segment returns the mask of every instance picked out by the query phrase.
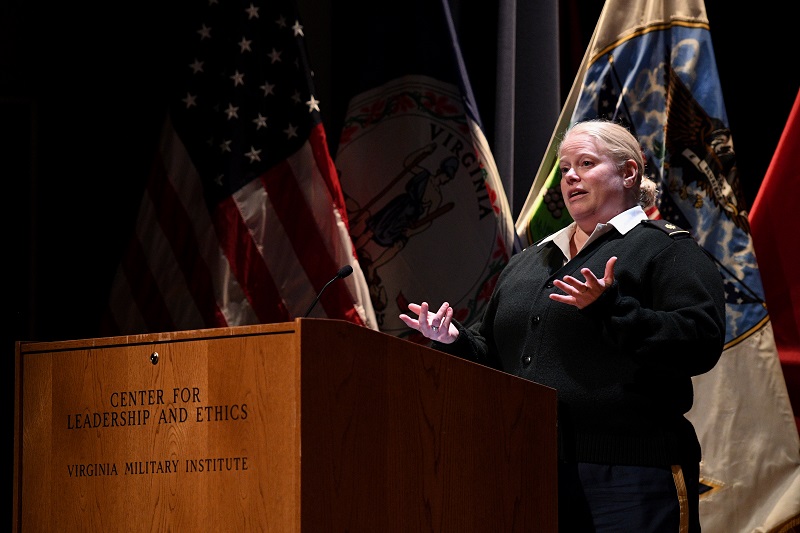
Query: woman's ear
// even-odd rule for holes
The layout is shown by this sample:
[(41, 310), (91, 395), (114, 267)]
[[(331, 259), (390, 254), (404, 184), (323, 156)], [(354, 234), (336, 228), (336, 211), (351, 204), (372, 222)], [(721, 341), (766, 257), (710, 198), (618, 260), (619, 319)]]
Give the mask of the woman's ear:
[(636, 182), (638, 167), (637, 163), (632, 159), (628, 159), (625, 164), (623, 182), (624, 186), (629, 188), (634, 186)]

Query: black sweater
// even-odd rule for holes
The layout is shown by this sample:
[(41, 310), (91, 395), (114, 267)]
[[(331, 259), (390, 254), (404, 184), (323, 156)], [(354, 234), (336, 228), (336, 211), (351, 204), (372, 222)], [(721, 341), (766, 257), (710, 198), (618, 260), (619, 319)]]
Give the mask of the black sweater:
[[(684, 414), (693, 406), (692, 376), (708, 372), (721, 357), (725, 335), (725, 308), (723, 283), (718, 269), (688, 232), (669, 231), (663, 222), (646, 220), (623, 236), (615, 229), (591, 243), (564, 266), (562, 253), (553, 242), (531, 246), (514, 256), (501, 274), (481, 322), (467, 329), (455, 322), (461, 334), (454, 344), (433, 343), (435, 348), (553, 388), (558, 395), (559, 453), (562, 460), (608, 464), (655, 466), (700, 461), (700, 446), (694, 429)], [(581, 268), (588, 267), (597, 277), (603, 277), (607, 260), (616, 255), (615, 281), (596, 302), (583, 309), (548, 299), (549, 294), (560, 291), (551, 282), (568, 274), (582, 281)]]

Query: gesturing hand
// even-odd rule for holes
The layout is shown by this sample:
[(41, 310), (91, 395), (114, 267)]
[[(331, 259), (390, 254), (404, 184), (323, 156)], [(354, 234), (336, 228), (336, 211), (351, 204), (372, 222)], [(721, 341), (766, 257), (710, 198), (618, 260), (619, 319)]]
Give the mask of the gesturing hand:
[(408, 308), (410, 311), (418, 315), (418, 320), (406, 314), (400, 314), (399, 317), (405, 324), (412, 328), (417, 330), (428, 338), (448, 345), (457, 339), (459, 334), (458, 330), (451, 322), (453, 315), (453, 309), (445, 301), (434, 315), (429, 315), (429, 306), (427, 302), (422, 302), (421, 304), (409, 303)]
[(563, 280), (554, 279), (553, 284), (567, 294), (558, 294), (554, 293), (549, 295), (550, 299), (556, 301), (576, 306), (580, 309), (585, 308), (599, 298), (602, 294), (614, 281), (614, 267), (618, 257), (611, 257), (606, 264), (604, 277), (599, 279), (587, 268), (582, 269), (581, 272), (585, 278), (585, 282), (582, 282), (576, 278), (568, 275), (564, 276)]

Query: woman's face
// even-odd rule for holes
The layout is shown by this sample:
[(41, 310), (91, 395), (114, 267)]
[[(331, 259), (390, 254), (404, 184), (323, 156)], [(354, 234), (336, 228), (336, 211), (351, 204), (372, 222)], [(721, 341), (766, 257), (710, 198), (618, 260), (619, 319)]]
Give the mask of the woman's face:
[(630, 191), (635, 181), (636, 163), (629, 159), (621, 171), (614, 161), (600, 145), (588, 134), (577, 133), (565, 140), (562, 144), (560, 150), (561, 191), (567, 208), (572, 217), (585, 232), (590, 233), (598, 223), (605, 223), (618, 214), (634, 206), (635, 202)]

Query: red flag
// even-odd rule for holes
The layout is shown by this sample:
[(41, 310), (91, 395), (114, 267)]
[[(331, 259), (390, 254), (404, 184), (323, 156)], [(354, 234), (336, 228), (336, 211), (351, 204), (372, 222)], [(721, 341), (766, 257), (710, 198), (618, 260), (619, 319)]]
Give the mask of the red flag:
[(772, 160), (755, 199), (750, 216), (751, 229), (776, 343), (782, 357), (789, 351), (794, 351), (800, 366), (800, 282), (794, 272), (800, 262), (800, 240), (794, 232), (793, 223), (789, 218), (796, 208), (800, 192), (800, 172), (796, 159), (800, 146), (800, 91), (796, 99)]
[(256, 6), (248, 1), (198, 4), (196, 10), (185, 12), (189, 27), (174, 68), (175, 80), (169, 87), (169, 116), (164, 126), (158, 154), (139, 213), (135, 235), (122, 262), (111, 293), (111, 333), (137, 333), (280, 322), (302, 316), (321, 289), (347, 264), (354, 268), (353, 274), (327, 288), (311, 316), (337, 318), (376, 328), (368, 290), (350, 238), (343, 195), (329, 151), (305, 50), (304, 30), (291, 0)]
[(799, 91), (770, 165), (762, 182), (750, 215), (750, 220), (753, 243), (762, 277), (766, 301), (782, 368), (795, 415), (796, 424), (800, 429), (800, 283), (793, 271), (800, 262), (800, 242), (793, 230), (793, 222), (787, 218), (795, 209), (800, 193), (800, 174), (795, 159), (800, 147), (800, 95)]

